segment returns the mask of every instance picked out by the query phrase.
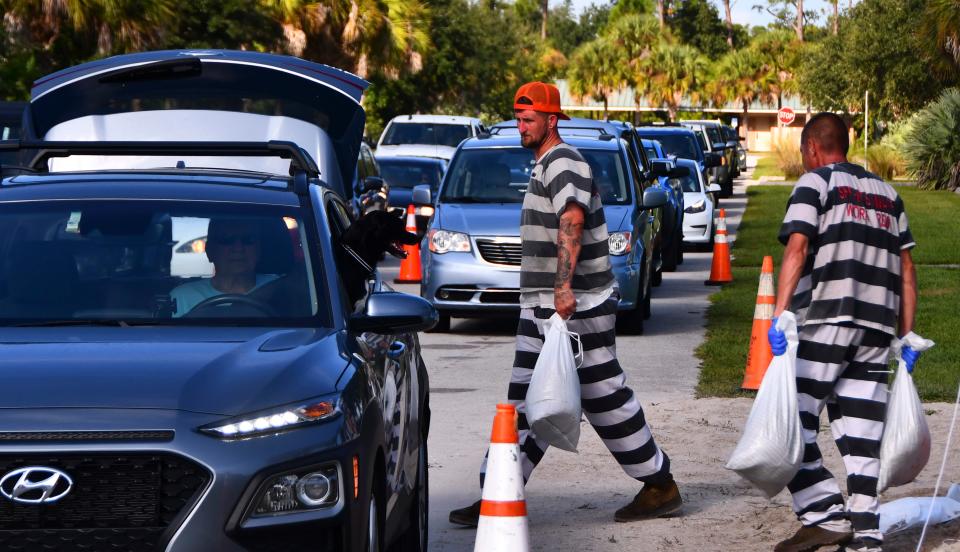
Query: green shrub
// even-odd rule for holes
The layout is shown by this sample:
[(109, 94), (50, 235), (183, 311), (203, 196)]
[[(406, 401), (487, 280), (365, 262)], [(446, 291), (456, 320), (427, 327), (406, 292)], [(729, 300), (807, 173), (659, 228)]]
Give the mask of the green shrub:
[(929, 104), (918, 113), (913, 121), (904, 146), (907, 168), (916, 179), (918, 187), (925, 189), (943, 189), (956, 190), (960, 184), (960, 89), (954, 88), (945, 90), (940, 97)]
[(802, 157), (798, 140), (787, 135), (785, 136), (779, 136), (773, 140), (773, 149), (777, 167), (781, 170), (787, 180), (794, 180), (800, 177), (805, 172), (802, 161)]
[(897, 150), (892, 147), (882, 144), (870, 146), (867, 151), (868, 170), (885, 180), (891, 180), (896, 176), (905, 174), (905, 161)]

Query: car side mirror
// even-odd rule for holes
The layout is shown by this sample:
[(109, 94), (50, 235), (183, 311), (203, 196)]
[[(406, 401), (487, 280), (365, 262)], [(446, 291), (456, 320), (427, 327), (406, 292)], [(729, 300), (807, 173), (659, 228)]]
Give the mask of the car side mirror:
[(722, 163), (720, 154), (711, 152), (705, 152), (705, 163), (704, 163), (707, 168), (712, 168), (721, 166), (721, 162)]
[(670, 163), (663, 161), (651, 161), (651, 176), (658, 177), (663, 177), (668, 176), (671, 169), (670, 167)]
[(685, 167), (675, 167), (677, 168), (670, 169), (668, 175), (671, 178), (677, 178), (686, 177), (690, 175), (689, 168)]
[(720, 193), (722, 190), (721, 186), (718, 184), (713, 183), (708, 186), (707, 191), (709, 193)]
[(652, 209), (661, 207), (667, 204), (668, 200), (667, 194), (663, 189), (651, 187), (644, 191), (643, 196), (643, 207)]
[(404, 293), (392, 291), (380, 291), (369, 294), (362, 312), (352, 314), (349, 319), (349, 326), (352, 331), (388, 334), (427, 330), (433, 327), (438, 321), (438, 312), (429, 302), (420, 297)]
[(412, 197), (412, 201), (416, 206), (432, 205), (431, 188), (429, 184), (421, 184), (413, 188)]
[(363, 186), (363, 191), (366, 192), (375, 191), (379, 191), (384, 185), (385, 180), (381, 177), (375, 176), (368, 176), (364, 179)]

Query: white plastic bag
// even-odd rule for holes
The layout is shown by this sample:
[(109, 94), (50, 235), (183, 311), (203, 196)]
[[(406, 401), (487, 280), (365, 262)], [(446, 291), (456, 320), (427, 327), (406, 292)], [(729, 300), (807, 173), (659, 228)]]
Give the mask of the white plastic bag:
[(793, 313), (786, 311), (778, 318), (777, 329), (785, 333), (788, 344), (785, 354), (773, 358), (765, 374), (740, 439), (725, 468), (735, 471), (771, 498), (780, 492), (796, 474), (803, 460), (804, 444), (797, 400), (796, 379), (796, 353), (798, 345), (798, 336), (796, 320)]
[[(936, 525), (960, 517), (960, 486), (953, 484), (945, 497), (908, 497), (881, 504), (878, 509), (879, 518), (879, 529), (883, 534), (888, 535), (924, 525), (929, 511), (931, 525)], [(934, 507), (931, 512), (931, 502)]]
[(898, 368), (890, 391), (880, 452), (880, 471), (878, 485), (878, 493), (888, 488), (906, 484), (914, 480), (924, 467), (929, 459), (931, 448), (931, 437), (923, 407), (913, 381), (912, 376), (906, 369), (906, 363), (902, 358), (900, 350), (903, 345), (908, 345), (916, 351), (924, 351), (933, 346), (933, 342), (922, 338), (911, 332), (901, 340), (895, 340), (892, 347), (898, 362)]
[(567, 330), (565, 320), (555, 313), (544, 325), (545, 340), (534, 369), (526, 397), (526, 415), (531, 429), (537, 438), (553, 446), (576, 453), (580, 432), (581, 408), (579, 380), (576, 361), (570, 341), (571, 336), (579, 342), (579, 336)]

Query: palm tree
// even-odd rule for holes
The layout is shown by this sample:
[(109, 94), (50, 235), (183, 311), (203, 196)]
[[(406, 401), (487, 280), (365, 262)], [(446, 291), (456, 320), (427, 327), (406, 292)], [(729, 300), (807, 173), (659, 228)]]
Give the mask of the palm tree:
[(363, 77), (375, 72), (394, 77), (405, 71), (417, 72), (421, 64), (421, 57), (430, 44), (427, 28), (428, 9), (418, 0), (327, 0), (319, 3), (302, 0), (260, 0), (283, 25), (290, 53), (303, 56), (353, 71)]
[(50, 48), (65, 29), (70, 29), (82, 37), (87, 36), (96, 43), (96, 53), (101, 56), (145, 49), (157, 46), (162, 42), (162, 32), (176, 17), (175, 0), (153, 0), (146, 2), (135, 0), (47, 0), (40, 2), (33, 0), (1, 0), (0, 5), (3, 9), (6, 26), (18, 29), (28, 37), (30, 41), (44, 49)]
[(935, 68), (942, 73), (948, 74), (960, 69), (960, 0), (929, 0), (923, 15), (924, 24), (918, 32), (919, 39), (927, 43), (928, 51), (935, 52), (934, 61)]
[(671, 121), (675, 120), (680, 107), (685, 98), (698, 103), (703, 93), (702, 87), (706, 80), (706, 60), (695, 47), (663, 41), (653, 48), (649, 57), (640, 64), (636, 79), (638, 92), (644, 96), (653, 105), (666, 106)]
[(616, 44), (607, 37), (600, 37), (582, 45), (574, 52), (568, 74), (571, 92), (581, 98), (589, 95), (597, 101), (602, 101), (604, 105), (603, 116), (607, 117), (609, 96), (617, 90), (623, 87), (622, 73), (618, 69), (619, 61)]
[(713, 76), (705, 88), (708, 96), (715, 106), (720, 107), (728, 103), (735, 103), (742, 107), (741, 120), (745, 131), (749, 132), (749, 106), (758, 99), (767, 104), (775, 102), (776, 98), (771, 92), (778, 83), (771, 72), (767, 71), (762, 59), (755, 51), (747, 49), (728, 52), (716, 65)]
[(761, 96), (776, 97), (778, 110), (782, 105), (782, 97), (784, 93), (794, 93), (798, 91), (796, 81), (793, 77), (800, 63), (800, 48), (789, 31), (783, 29), (767, 31), (755, 37), (748, 48), (759, 56), (764, 68), (763, 86)]
[(732, 21), (731, 0), (723, 0), (725, 11), (725, 21), (727, 32), (727, 42), (729, 47), (732, 48), (734, 47), (733, 38), (733, 25)]

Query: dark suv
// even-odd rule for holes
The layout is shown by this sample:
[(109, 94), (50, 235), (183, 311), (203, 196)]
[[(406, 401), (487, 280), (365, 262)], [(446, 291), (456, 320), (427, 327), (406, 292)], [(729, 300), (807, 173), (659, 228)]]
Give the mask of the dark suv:
[[(27, 115), (26, 141), (4, 142), (0, 148), (18, 155), (23, 166), (0, 182), (0, 324), (4, 326), (0, 436), (0, 550), (232, 551), (253, 550), (426, 550), (428, 382), (416, 333), (436, 322), (436, 312), (422, 299), (388, 290), (375, 272), (358, 272), (339, 240), (352, 221), (340, 191), (356, 162), (364, 115), (359, 100), (366, 83), (349, 74), (294, 58), (245, 52), (206, 51), (133, 54), (81, 65), (38, 81)], [(170, 139), (189, 131), (196, 140), (218, 136), (218, 130), (249, 141), (132, 142), (141, 134)], [(301, 142), (252, 141), (256, 131), (280, 127)], [(185, 228), (201, 230), (201, 237), (179, 245), (172, 237)], [(364, 279), (362, 294), (351, 296), (344, 279)], [(212, 264), (175, 262), (189, 255), (205, 256)], [(225, 132), (211, 125), (236, 120)], [(101, 141), (126, 133), (128, 141)], [(50, 141), (54, 136), (85, 141)]]

